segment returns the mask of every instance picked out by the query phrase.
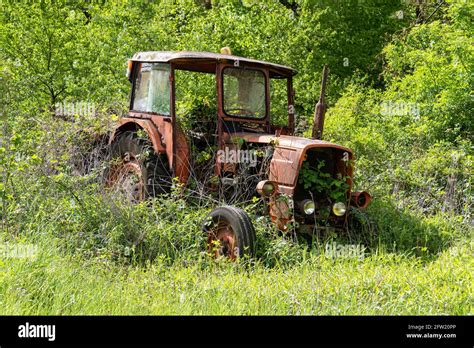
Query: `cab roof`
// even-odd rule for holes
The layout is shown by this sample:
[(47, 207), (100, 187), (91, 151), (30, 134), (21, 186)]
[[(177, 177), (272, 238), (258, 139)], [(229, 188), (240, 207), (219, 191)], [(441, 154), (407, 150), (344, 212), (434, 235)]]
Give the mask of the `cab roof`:
[(217, 64), (221, 62), (228, 62), (232, 63), (238, 61), (241, 63), (265, 67), (269, 69), (270, 77), (275, 78), (284, 78), (296, 75), (297, 71), (289, 67), (273, 63), (266, 62), (238, 56), (214, 53), (210, 52), (188, 51), (149, 51), (147, 52), (138, 52), (133, 56), (132, 61), (147, 62), (172, 63), (177, 69), (209, 73), (215, 73)]

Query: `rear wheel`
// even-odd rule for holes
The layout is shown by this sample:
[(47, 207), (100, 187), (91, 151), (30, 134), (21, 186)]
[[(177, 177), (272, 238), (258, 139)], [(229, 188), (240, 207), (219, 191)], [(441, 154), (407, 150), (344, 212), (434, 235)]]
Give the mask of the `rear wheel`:
[(116, 140), (112, 143), (110, 150), (110, 166), (106, 174), (106, 186), (124, 195), (131, 201), (141, 201), (149, 197), (169, 192), (171, 187), (171, 175), (167, 167), (168, 166), (166, 156), (155, 153), (151, 141), (147, 138), (139, 137), (136, 132), (128, 131), (119, 135)]
[(208, 251), (216, 257), (223, 256), (233, 260), (243, 256), (248, 256), (252, 257), (254, 255), (255, 241), (256, 239), (254, 227), (248, 215), (242, 210), (238, 208), (227, 206), (217, 208), (211, 212), (204, 223), (203, 230), (207, 235), (207, 243)]

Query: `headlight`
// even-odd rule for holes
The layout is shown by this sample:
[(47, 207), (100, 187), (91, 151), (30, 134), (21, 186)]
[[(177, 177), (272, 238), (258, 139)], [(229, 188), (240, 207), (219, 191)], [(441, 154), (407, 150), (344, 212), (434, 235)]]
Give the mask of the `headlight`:
[(337, 216), (343, 216), (346, 212), (346, 206), (345, 204), (341, 202), (338, 202), (334, 204), (332, 209), (333, 213)]
[(260, 181), (257, 185), (257, 192), (263, 196), (268, 197), (276, 193), (278, 186), (278, 184), (272, 181), (266, 180), (262, 180), (264, 181)]
[(315, 210), (315, 205), (313, 201), (308, 199), (306, 201), (305, 199), (302, 203), (303, 210), (306, 215), (310, 215), (314, 214)]
[(265, 195), (268, 196), (274, 193), (275, 189), (275, 187), (272, 182), (268, 182), (264, 184), (262, 190)]

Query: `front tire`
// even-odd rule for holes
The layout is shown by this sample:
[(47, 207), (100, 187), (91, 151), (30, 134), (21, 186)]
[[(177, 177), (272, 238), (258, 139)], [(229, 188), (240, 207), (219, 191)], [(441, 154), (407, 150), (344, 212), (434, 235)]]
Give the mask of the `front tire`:
[(245, 256), (253, 257), (255, 253), (255, 246), (256, 236), (254, 227), (247, 213), (241, 209), (229, 206), (225, 206), (214, 209), (208, 216), (203, 226), (203, 230), (207, 235), (207, 245), (208, 251), (216, 257), (222, 256), (227, 257), (232, 260)]

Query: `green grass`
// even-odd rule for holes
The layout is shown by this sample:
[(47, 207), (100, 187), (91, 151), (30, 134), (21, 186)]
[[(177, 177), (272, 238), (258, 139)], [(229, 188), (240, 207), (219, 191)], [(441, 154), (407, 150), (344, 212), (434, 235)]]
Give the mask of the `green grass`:
[(394, 315), (473, 314), (473, 254), (472, 227), (466, 219), (447, 214), (426, 216), (407, 209), (397, 208), (389, 198), (377, 198), (369, 210), (380, 231), (363, 259), (330, 259), (320, 252), (328, 241), (352, 245), (359, 241), (328, 235), (311, 249), (305, 244), (277, 234), (266, 219), (258, 219), (247, 206), (257, 231), (257, 255), (255, 260), (236, 263), (212, 259), (205, 251), (205, 240), (200, 227), (210, 207), (193, 207), (177, 196), (134, 205), (104, 195), (97, 186), (72, 177), (57, 178), (55, 182), (44, 177), (38, 180), (33, 171), (31, 176), (15, 177), (15, 189), (4, 208), (7, 223), (0, 233), (0, 244), (32, 244), (38, 246), (38, 255), (32, 259), (0, 258), (0, 314), (13, 315), (260, 315)]
[[(259, 6), (224, 4), (204, 10), (199, 1), (150, 7), (144, 17), (142, 3), (92, 6), (88, 21), (76, 21), (75, 11), (84, 18), (76, 4), (57, 7), (10, 1), (1, 14), (2, 65), (0, 72), (0, 249), (7, 243), (35, 244), (40, 252), (36, 260), (0, 258), (0, 314), (442, 314), (473, 314), (473, 208), (472, 83), (471, 1), (449, 1), (431, 19), (414, 26), (410, 14), (403, 20), (385, 21), (399, 5), (377, 6), (377, 20), (354, 28), (352, 8), (341, 9), (339, 4), (321, 7), (302, 1), (298, 19), (288, 17), (288, 11), (277, 2), (261, 4), (262, 15), (257, 14)], [(315, 247), (324, 247), (326, 242), (367, 244), (368, 250), (365, 260), (330, 260), (287, 237), (280, 237), (265, 219), (258, 219), (252, 206), (245, 207), (255, 223), (257, 235), (256, 261), (233, 264), (211, 260), (204, 251), (205, 238), (199, 228), (212, 205), (194, 206), (179, 195), (133, 206), (107, 196), (102, 187), (106, 138), (119, 116), (126, 115), (128, 83), (123, 76), (123, 64), (131, 53), (160, 43), (170, 49), (216, 49), (222, 38), (231, 43), (237, 55), (267, 58), (295, 66), (301, 72), (295, 79), (297, 121), (311, 121), (322, 63), (331, 65), (324, 139), (352, 148), (356, 158), (354, 177), (355, 188), (369, 191), (375, 197), (368, 210), (380, 233), (374, 238), (322, 236)], [(181, 87), (177, 76), (178, 118), (185, 128), (212, 109), (215, 98), (212, 85), (191, 76)], [(76, 105), (85, 100), (97, 107), (93, 115), (70, 115), (63, 120), (50, 112), (55, 104)], [(359, 52), (350, 48), (358, 41), (345, 39), (345, 32), (368, 38), (383, 32), (383, 41), (364, 40), (373, 43)], [(288, 90), (285, 83), (272, 89), (272, 105)], [(195, 41), (195, 33), (218, 21), (214, 31)], [(369, 1), (359, 13), (369, 20), (376, 3)], [(340, 67), (340, 52), (352, 53), (350, 67)], [(323, 14), (332, 18), (331, 25), (315, 25)], [(48, 69), (36, 69), (30, 62), (47, 62)], [(268, 41), (271, 33), (281, 33), (280, 40)], [(298, 122), (298, 133), (312, 131)], [(169, 10), (186, 16), (168, 16)], [(403, 11), (415, 13), (414, 4)], [(240, 26), (231, 22), (238, 15)], [(321, 39), (307, 41), (316, 35)]]
[(266, 267), (260, 264), (250, 266), (203, 260), (187, 265), (176, 263), (172, 265), (157, 260), (147, 265), (123, 266), (106, 259), (90, 258), (62, 253), (52, 243), (40, 245), (40, 252), (34, 260), (20, 259), (7, 259), (2, 261), (0, 269), (0, 313), (8, 315), (113, 315), (291, 315), (329, 315), (448, 314), (461, 315), (472, 314), (473, 276), (472, 245), (464, 243), (447, 249), (432, 261), (422, 262), (419, 258), (402, 256), (395, 254), (375, 254), (361, 261), (340, 260), (334, 261), (321, 256), (312, 256), (291, 267)]

